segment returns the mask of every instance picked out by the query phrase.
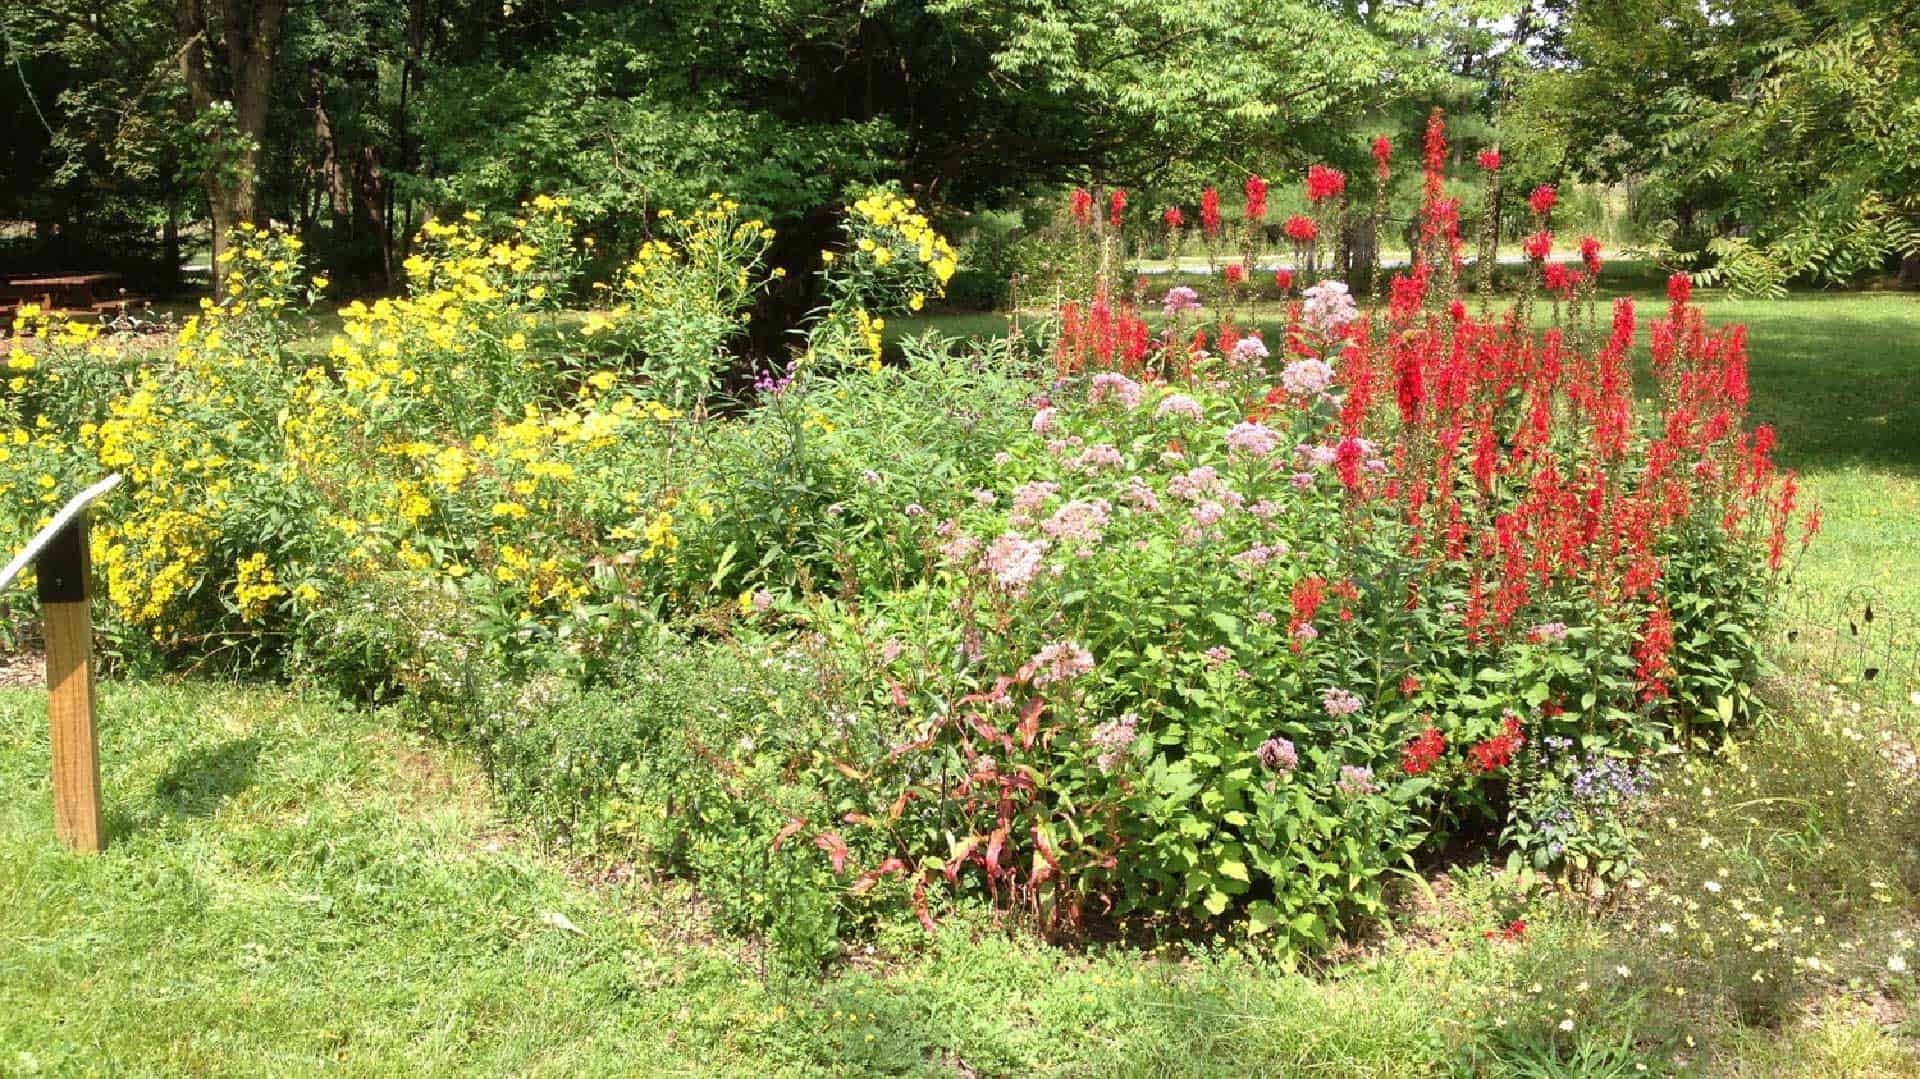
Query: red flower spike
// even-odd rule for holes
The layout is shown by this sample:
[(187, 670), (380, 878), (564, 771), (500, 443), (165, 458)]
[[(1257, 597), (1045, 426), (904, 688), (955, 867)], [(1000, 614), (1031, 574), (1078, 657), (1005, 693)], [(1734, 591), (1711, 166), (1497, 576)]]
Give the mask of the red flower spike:
[(1089, 226), (1092, 222), (1093, 198), (1091, 193), (1083, 188), (1074, 188), (1070, 198), (1070, 212), (1074, 220), (1083, 227)]
[(1306, 191), (1310, 202), (1319, 203), (1339, 196), (1345, 192), (1345, 176), (1341, 171), (1322, 165), (1316, 164), (1309, 167), (1306, 185)]
[(1251, 223), (1256, 223), (1264, 220), (1267, 208), (1267, 198), (1268, 182), (1256, 174), (1249, 177), (1244, 186), (1245, 198), (1245, 219)]
[(1208, 238), (1216, 237), (1220, 231), (1221, 223), (1218, 191), (1210, 186), (1203, 191), (1200, 205), (1202, 230)]

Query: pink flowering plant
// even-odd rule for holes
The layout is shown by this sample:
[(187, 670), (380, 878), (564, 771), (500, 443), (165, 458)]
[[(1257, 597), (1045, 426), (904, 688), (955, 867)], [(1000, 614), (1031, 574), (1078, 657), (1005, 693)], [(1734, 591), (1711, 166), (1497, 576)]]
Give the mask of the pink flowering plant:
[(817, 624), (833, 624), (894, 733), (850, 732), (835, 749), (869, 781), (851, 795), (850, 819), (926, 911), (930, 889), (976, 888), (1062, 932), (1095, 917), (1150, 915), (1206, 920), (1241, 910), (1250, 929), (1309, 944), (1378, 909), (1377, 880), (1418, 846), (1423, 832), (1412, 814), (1429, 779), (1385, 772), (1382, 729), (1403, 723), (1356, 675), (1371, 636), (1355, 613), (1371, 601), (1338, 584), (1328, 606), (1301, 621), (1300, 591), (1339, 574), (1345, 546), (1368, 541), (1341, 525), (1345, 495), (1334, 471), (1335, 449), (1317, 441), (1334, 408), (1310, 375), (1298, 407), (1257, 422), (1243, 417), (1236, 392), (1203, 383), (1179, 388), (1105, 372), (1055, 385), (1026, 434), (1005, 446), (995, 487), (904, 525), (926, 546), (933, 574), (921, 585), (867, 604), (858, 625), (909, 628), (910, 648), (873, 653), (844, 608)]

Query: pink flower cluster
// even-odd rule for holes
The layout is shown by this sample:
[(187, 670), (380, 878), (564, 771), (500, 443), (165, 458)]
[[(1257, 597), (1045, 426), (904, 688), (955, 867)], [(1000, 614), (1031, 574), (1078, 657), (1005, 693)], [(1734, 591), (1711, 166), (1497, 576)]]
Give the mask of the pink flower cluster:
[(1220, 493), (1225, 486), (1217, 470), (1210, 466), (1198, 466), (1185, 473), (1173, 476), (1168, 481), (1167, 490), (1170, 495), (1189, 501), (1197, 501), (1209, 495)]
[(1198, 422), (1204, 420), (1204, 410), (1198, 401), (1189, 395), (1181, 393), (1173, 393), (1164, 398), (1155, 410), (1155, 418), (1165, 419), (1171, 416), (1178, 416)]
[(1169, 318), (1186, 311), (1197, 311), (1202, 309), (1198, 293), (1192, 288), (1185, 286), (1176, 286), (1168, 290), (1163, 301), (1163, 313)]
[(988, 546), (986, 554), (986, 570), (1000, 586), (1015, 594), (1023, 593), (1040, 572), (1049, 544), (1042, 540), (1029, 540), (1016, 533), (1008, 532), (998, 537)]
[(1289, 363), (1282, 371), (1281, 382), (1284, 389), (1290, 394), (1301, 397), (1315, 397), (1325, 391), (1333, 382), (1335, 374), (1330, 364), (1316, 358), (1308, 358)]
[(1097, 405), (1110, 400), (1120, 403), (1123, 408), (1130, 410), (1140, 405), (1142, 392), (1140, 384), (1118, 372), (1107, 371), (1094, 375), (1089, 392), (1089, 404)]
[(1259, 423), (1243, 422), (1236, 425), (1227, 432), (1225, 440), (1230, 452), (1235, 456), (1246, 455), (1260, 460), (1270, 456), (1278, 446), (1281, 439), (1280, 433)]
[(1032, 658), (1031, 663), (1035, 670), (1033, 685), (1039, 686), (1068, 681), (1090, 672), (1094, 666), (1093, 656), (1084, 646), (1074, 641), (1056, 641), (1046, 645)]
[(1085, 545), (1098, 543), (1111, 515), (1111, 505), (1104, 499), (1069, 501), (1056, 510), (1053, 515), (1040, 524), (1040, 530), (1056, 541), (1068, 544)]
[(1308, 324), (1324, 336), (1332, 336), (1359, 317), (1359, 311), (1345, 282), (1328, 280), (1307, 288), (1304, 293), (1305, 301), (1301, 316)]
[(1352, 765), (1344, 765), (1341, 769), (1339, 779), (1336, 783), (1336, 789), (1342, 794), (1353, 798), (1364, 797), (1377, 791), (1379, 787), (1370, 768)]
[(1343, 688), (1332, 688), (1325, 691), (1322, 698), (1323, 708), (1330, 717), (1340, 718), (1352, 715), (1360, 711), (1363, 706), (1361, 699), (1350, 691)]
[(1103, 774), (1110, 773), (1124, 758), (1127, 751), (1137, 739), (1139, 717), (1130, 711), (1116, 719), (1102, 724), (1095, 728), (1090, 737), (1091, 742), (1101, 751), (1096, 759), (1096, 765)]
[(1289, 775), (1297, 769), (1299, 763), (1296, 747), (1290, 740), (1279, 737), (1272, 737), (1263, 742), (1256, 751), (1256, 757), (1264, 767), (1281, 775)]

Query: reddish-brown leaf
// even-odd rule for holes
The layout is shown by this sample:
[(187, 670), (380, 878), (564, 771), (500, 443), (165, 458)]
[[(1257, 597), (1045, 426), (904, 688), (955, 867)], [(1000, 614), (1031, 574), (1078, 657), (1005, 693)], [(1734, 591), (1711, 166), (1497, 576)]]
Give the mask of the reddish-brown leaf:
[(1030, 700), (1023, 709), (1020, 724), (1021, 739), (1023, 748), (1031, 748), (1037, 736), (1039, 717), (1045, 707), (1045, 698), (1036, 696)]
[(855, 894), (863, 894), (870, 889), (883, 877), (894, 874), (903, 874), (907, 871), (905, 863), (897, 857), (890, 857), (879, 866), (860, 875), (852, 886), (851, 891)]
[(968, 860), (973, 851), (984, 841), (984, 837), (973, 834), (953, 845), (950, 857), (943, 870), (949, 881), (957, 881), (958, 873)]
[(844, 874), (846, 862), (849, 855), (847, 844), (833, 832), (826, 832), (816, 836), (815, 845), (827, 853), (835, 873)]
[(806, 822), (800, 818), (790, 818), (790, 822), (777, 832), (772, 844), (772, 849), (778, 852), (784, 841), (806, 827)]
[(931, 917), (926, 895), (928, 881), (924, 874), (917, 882), (914, 890), (912, 903), (916, 916), (928, 933), (932, 934), (935, 930), (935, 926)]
[(1004, 825), (992, 833), (988, 843), (985, 858), (985, 865), (990, 880), (997, 880), (1003, 872), (999, 863), (1000, 857), (1003, 852), (1008, 833)]

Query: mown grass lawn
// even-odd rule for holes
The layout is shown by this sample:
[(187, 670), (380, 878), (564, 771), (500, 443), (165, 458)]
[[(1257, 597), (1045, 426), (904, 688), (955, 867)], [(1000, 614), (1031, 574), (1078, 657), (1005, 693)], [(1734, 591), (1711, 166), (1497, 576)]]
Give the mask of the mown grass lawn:
[[(69, 855), (53, 843), (43, 695), (27, 689), (0, 696), (0, 1074), (521, 1074), (1602, 1075), (1676, 1071), (1751, 1076), (1920, 1075), (1912, 973), (1893, 968), (1920, 961), (1920, 811), (1906, 758), (1919, 725), (1901, 693), (1857, 713), (1848, 699), (1801, 692), (1716, 774), (1678, 793), (1647, 875), (1695, 888), (1709, 849), (1759, 883), (1827, 935), (1784, 944), (1827, 958), (1795, 998), (1757, 1012), (1731, 975), (1681, 997), (1643, 938), (1652, 931), (1606, 911), (1519, 890), (1487, 869), (1459, 870), (1433, 893), (1409, 887), (1402, 922), (1312, 971), (1227, 948), (1159, 952), (1051, 949), (961, 915), (930, 939), (912, 924), (882, 928), (871, 949), (823, 975), (770, 970), (754, 945), (706, 933), (697, 898), (681, 887), (540, 850), (493, 810), (482, 775), (457, 752), (399, 729), (388, 717), (274, 687), (173, 682), (104, 687), (102, 753), (112, 847), (99, 858)], [(1883, 625), (1920, 614), (1920, 298), (1798, 296), (1780, 303), (1710, 301), (1709, 315), (1752, 327), (1754, 416), (1780, 428), (1782, 461), (1801, 470), (1828, 520), (1798, 583), (1830, 603), (1861, 585), (1881, 596)], [(1488, 944), (1484, 931), (1520, 915), (1530, 922), (1524, 942)]]
[[(43, 705), (33, 690), (0, 692), (0, 949), (0, 1071), (10, 1074), (666, 1074), (1224, 1075), (1631, 1074), (1650, 1058), (1620, 1049), (1660, 1021), (1647, 989), (1663, 976), (1589, 917), (1538, 905), (1524, 945), (1487, 945), (1479, 931), (1515, 901), (1486, 874), (1461, 876), (1445, 900), (1360, 955), (1313, 976), (1231, 951), (1154, 955), (1045, 949), (961, 917), (929, 940), (909, 926), (882, 933), (877, 951), (824, 978), (763, 970), (754, 948), (705, 936), (697, 904), (683, 891), (580, 869), (534, 849), (491, 813), (481, 778), (454, 753), (396, 732), (380, 718), (272, 689), (188, 682), (108, 688), (102, 750), (113, 846), (97, 858), (65, 853), (51, 838)], [(1832, 1008), (1767, 1029), (1718, 1026), (1714, 1073), (1752, 1075), (1910, 1075), (1915, 1026), (1886, 1027), (1837, 986)], [(1579, 1016), (1579, 1029), (1546, 1046), (1501, 1037), (1513, 996)], [(1758, 841), (1806, 840), (1797, 820)], [(1558, 1057), (1585, 1062), (1571, 1070), (1533, 1070)]]

